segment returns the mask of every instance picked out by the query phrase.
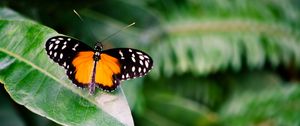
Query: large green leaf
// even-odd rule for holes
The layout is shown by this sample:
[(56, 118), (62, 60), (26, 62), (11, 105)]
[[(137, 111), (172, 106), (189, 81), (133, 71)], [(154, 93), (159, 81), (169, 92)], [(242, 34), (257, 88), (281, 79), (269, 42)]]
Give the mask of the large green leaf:
[(95, 125), (134, 125), (129, 107), (121, 88), (120, 88), (114, 93), (106, 93), (98, 90), (95, 95), (89, 95), (87, 90), (83, 90), (74, 86), (67, 78), (63, 68), (54, 63), (47, 55), (44, 49), (45, 42), (48, 38), (58, 34), (53, 30), (28, 20), (13, 20), (16, 18), (6, 18), (5, 16), (0, 18), (0, 82), (4, 84), (5, 89), (16, 102), (23, 105), (30, 110), (36, 113), (63, 125), (86, 125), (90, 126)]
[[(245, 67), (249, 69), (262, 69), (266, 64), (275, 68), (279, 66), (288, 66), (292, 64), (298, 69), (300, 65), (300, 45), (299, 40), (300, 36), (299, 25), (299, 12), (291, 1), (266, 1), (228, 0), (220, 1), (216, 0), (206, 1), (180, 2), (172, 0), (167, 0), (165, 6), (158, 2), (154, 4), (163, 10), (160, 14), (166, 17), (160, 22), (168, 36), (163, 36), (158, 39), (153, 39), (156, 44), (152, 48), (150, 53), (155, 61), (160, 61), (155, 64), (157, 67), (153, 69), (151, 76), (157, 78), (162, 75), (168, 77), (174, 75), (181, 75), (190, 72), (197, 76), (203, 76), (226, 70), (242, 71)], [(159, 33), (153, 27), (152, 32)], [(163, 9), (168, 8), (168, 10)]]

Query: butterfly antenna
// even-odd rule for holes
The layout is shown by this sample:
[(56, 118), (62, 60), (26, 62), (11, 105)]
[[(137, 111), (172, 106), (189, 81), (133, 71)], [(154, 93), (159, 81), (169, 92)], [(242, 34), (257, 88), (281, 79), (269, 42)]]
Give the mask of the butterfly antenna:
[[(78, 17), (83, 24), (84, 22), (84, 20), (83, 19), (78, 12), (74, 9), (73, 11)], [(96, 35), (89, 25), (87, 25), (87, 26), (89, 30), (92, 34), (94, 38), (98, 41)]]
[(73, 11), (79, 18), (82, 22), (83, 22), (83, 21), (82, 17), (78, 14), (76, 10), (73, 10)]
[(102, 40), (99, 42), (102, 42), (114, 36), (120, 32), (134, 25), (136, 23), (134, 22), (130, 24), (117, 31), (114, 33), (113, 33)]
[[(114, 36), (120, 32), (134, 25), (136, 23), (134, 22), (130, 24), (117, 31), (114, 33), (113, 33), (100, 41), (97, 42), (101, 44), (99, 45), (103, 45), (100, 43)], [(77, 11), (75, 10), (72, 11), (79, 17), (79, 18), (83, 23), (84, 21)], [(93, 32), (89, 26), (88, 27), (90, 31), (91, 31), (95, 38), (96, 38), (96, 36), (94, 32)]]

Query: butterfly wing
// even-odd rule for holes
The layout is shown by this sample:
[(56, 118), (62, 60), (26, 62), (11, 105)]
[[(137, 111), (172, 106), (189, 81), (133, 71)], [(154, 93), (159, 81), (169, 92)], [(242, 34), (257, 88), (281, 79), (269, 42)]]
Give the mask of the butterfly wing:
[[(93, 57), (94, 53), (93, 49), (82, 42), (78, 40), (65, 36), (56, 36), (47, 40), (45, 47), (48, 55), (55, 62), (64, 67), (69, 78), (75, 84), (80, 87), (88, 87), (92, 83), (91, 80), (93, 74), (95, 76), (94, 80), (97, 86), (104, 90), (108, 91), (112, 91), (119, 85), (120, 81), (143, 76), (147, 74), (152, 68), (153, 64), (151, 57), (147, 54), (139, 50), (128, 48), (118, 48), (101, 51), (100, 60), (95, 64)], [(94, 68), (95, 74), (93, 71)]]
[(87, 85), (80, 82), (79, 83), (77, 79), (75, 79), (75, 73), (76, 73), (74, 65), (73, 66), (72, 62), (79, 52), (93, 52), (93, 49), (87, 45), (80, 41), (76, 39), (65, 36), (57, 36), (50, 38), (46, 41), (45, 48), (47, 52), (47, 53), (52, 60), (62, 66), (66, 69), (66, 73), (68, 76), (70, 80), (72, 80), (73, 83), (80, 87), (86, 87)]
[(95, 74), (95, 83), (98, 88), (100, 88), (105, 91), (111, 91), (115, 90), (118, 85), (120, 84), (120, 80), (116, 78), (116, 74), (117, 75), (121, 73), (121, 67), (120, 63), (118, 59), (114, 57), (104, 53), (101, 53), (100, 57), (101, 59), (97, 62)]
[(120, 74), (115, 75), (115, 80), (119, 81), (120, 80), (126, 80), (138, 77), (141, 77), (145, 75), (152, 69), (153, 65), (153, 61), (151, 57), (147, 54), (142, 51), (134, 49), (128, 48), (113, 48), (115, 49), (110, 49), (102, 51), (103, 54), (107, 54), (117, 59), (119, 59), (118, 60), (120, 64), (120, 70), (121, 70)]

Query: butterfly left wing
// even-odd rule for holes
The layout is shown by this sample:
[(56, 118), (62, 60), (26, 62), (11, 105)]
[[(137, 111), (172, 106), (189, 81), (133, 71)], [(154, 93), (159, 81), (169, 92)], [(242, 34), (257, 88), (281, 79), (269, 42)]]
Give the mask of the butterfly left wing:
[(113, 48), (115, 49), (110, 49), (102, 51), (103, 54), (106, 54), (115, 58), (118, 59), (118, 60), (120, 64), (120, 70), (121, 70), (120, 74), (115, 75), (115, 81), (126, 80), (138, 77), (141, 77), (145, 75), (152, 69), (153, 65), (153, 61), (151, 57), (149, 55), (142, 51), (134, 49), (128, 48)]
[(78, 72), (77, 73), (76, 68), (72, 62), (77, 57), (80, 52), (87, 52), (91, 54), (89, 55), (93, 55), (93, 49), (87, 45), (80, 41), (76, 39), (66, 36), (55, 36), (50, 38), (46, 41), (45, 48), (47, 53), (52, 60), (62, 66), (66, 69), (66, 73), (68, 76), (70, 80), (72, 80), (73, 83), (80, 87), (85, 87), (89, 84), (86, 83), (80, 82), (77, 80), (80, 79), (75, 77)]

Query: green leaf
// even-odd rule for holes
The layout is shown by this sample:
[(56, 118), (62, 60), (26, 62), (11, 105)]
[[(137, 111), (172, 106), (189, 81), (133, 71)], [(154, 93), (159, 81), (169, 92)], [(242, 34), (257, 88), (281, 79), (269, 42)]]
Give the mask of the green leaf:
[[(169, 35), (168, 37), (157, 40), (157, 44), (151, 53), (153, 56), (154, 61), (162, 61), (155, 63), (161, 70), (153, 72), (152, 76), (155, 77), (161, 74), (168, 77), (173, 75), (191, 72), (196, 75), (206, 75), (232, 68), (236, 71), (241, 71), (242, 67), (240, 66), (244, 65), (250, 69), (262, 69), (265, 64), (269, 63), (273, 66), (295, 64), (298, 68), (300, 65), (300, 57), (299, 30), (295, 29), (295, 32), (291, 32), (293, 28), (282, 23), (272, 22), (263, 22), (254, 20), (236, 19), (218, 19), (202, 20), (187, 16), (184, 18), (186, 22), (184, 22), (176, 18), (166, 23), (165, 26)], [(175, 60), (171, 62), (169, 60), (172, 56)], [(164, 47), (161, 50), (156, 49)]]
[(163, 117), (155, 117), (153, 118), (157, 118), (157, 120), (151, 120), (154, 121), (160, 120), (160, 122), (164, 122), (163, 126), (164, 125), (168, 126), (169, 125), (177, 126), (181, 125), (200, 126), (211, 126), (216, 125), (218, 119), (217, 115), (204, 106), (196, 102), (186, 98), (181, 97), (176, 95), (172, 95), (165, 93), (158, 92), (158, 93), (152, 95), (148, 104), (149, 104), (149, 108), (146, 112), (146, 116), (145, 118), (150, 120), (152, 119), (148, 117), (153, 117), (154, 112), (155, 113), (159, 115)]
[(5, 89), (16, 102), (24, 106), (33, 112), (52, 120), (63, 125), (87, 125), (91, 126), (95, 125), (134, 125), (129, 107), (121, 88), (117, 89), (114, 93), (106, 93), (98, 90), (95, 95), (89, 95), (87, 90), (83, 90), (74, 86), (65, 74), (64, 69), (52, 61), (47, 55), (44, 48), (45, 42), (47, 39), (58, 34), (53, 30), (39, 24), (27, 20), (4, 20), (1, 17), (0, 22), (0, 82), (4, 84)]
[(221, 108), (220, 115), (222, 119), (222, 124), (230, 126), (253, 125), (283, 125), (290, 126), (294, 125), (295, 126), (300, 124), (299, 118), (300, 114), (299, 113), (300, 109), (299, 104), (300, 106), (300, 99), (299, 101), (300, 91), (299, 84), (288, 85), (284, 84), (286, 85), (279, 88), (268, 88), (267, 90), (255, 91), (246, 91), (235, 96), (227, 103)]
[[(292, 64), (298, 69), (300, 65), (300, 47), (299, 40), (300, 36), (299, 25), (298, 26), (300, 11), (296, 8), (290, 0), (286, 1), (275, 1), (271, 2), (254, 0), (256, 1), (239, 0), (229, 1), (220, 1), (216, 0), (208, 1), (192, 1), (180, 2), (172, 0), (162, 3), (153, 3), (152, 7), (156, 8), (161, 13), (161, 25), (164, 29), (163, 34), (159, 39), (152, 39), (157, 44), (153, 46), (152, 54), (154, 61), (157, 61), (155, 65), (161, 69), (155, 70), (151, 74), (153, 78), (157, 78), (162, 75), (168, 77), (175, 75), (179, 75), (192, 72), (195, 76), (203, 76), (227, 70), (242, 71), (246, 67), (251, 70), (263, 69), (267, 64), (275, 68), (279, 66), (288, 66)], [(174, 57), (173, 62), (168, 63), (170, 57)], [(157, 49), (163, 47), (163, 52)]]
[(11, 20), (24, 20), (31, 21), (28, 19), (23, 17), (19, 14), (15, 12), (8, 8), (2, 7), (4, 8), (0, 8), (0, 19)]

